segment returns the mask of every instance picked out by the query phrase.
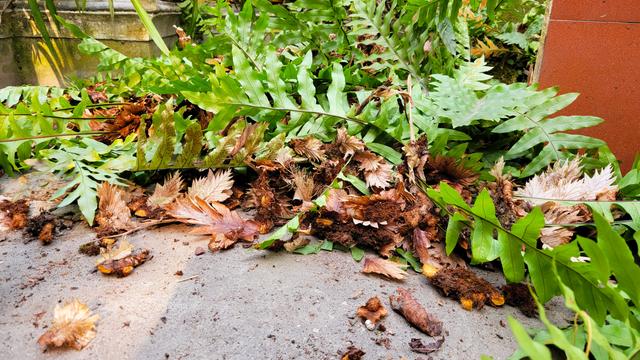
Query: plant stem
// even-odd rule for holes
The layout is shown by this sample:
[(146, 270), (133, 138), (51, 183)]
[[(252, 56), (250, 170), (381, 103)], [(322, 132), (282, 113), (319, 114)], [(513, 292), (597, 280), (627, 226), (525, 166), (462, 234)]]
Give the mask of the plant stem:
[(4, 139), (0, 139), (0, 143), (6, 143), (10, 142), (30, 140), (39, 139), (56, 138), (63, 137), (88, 136), (108, 134), (118, 133), (114, 131), (106, 132), (108, 131), (97, 131), (95, 132), (90, 132), (70, 133), (50, 135), (40, 135), (28, 137), (20, 138)]

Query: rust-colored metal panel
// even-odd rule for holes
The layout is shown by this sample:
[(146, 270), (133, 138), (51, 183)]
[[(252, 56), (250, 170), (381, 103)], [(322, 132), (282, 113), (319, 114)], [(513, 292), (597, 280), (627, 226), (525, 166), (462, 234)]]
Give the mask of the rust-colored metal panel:
[(602, 117), (605, 121), (602, 125), (579, 132), (606, 140), (612, 150), (623, 163), (623, 169), (628, 169), (636, 153), (640, 151), (640, 70), (637, 62), (640, 57), (640, 23), (565, 21), (554, 20), (554, 7), (548, 27), (539, 72), (539, 82), (542, 88), (557, 85), (562, 93), (577, 92), (582, 94), (575, 102), (563, 111), (561, 115), (593, 115)]
[(595, 21), (618, 22), (640, 22), (640, 0), (553, 0), (552, 18), (558, 20), (576, 20)]

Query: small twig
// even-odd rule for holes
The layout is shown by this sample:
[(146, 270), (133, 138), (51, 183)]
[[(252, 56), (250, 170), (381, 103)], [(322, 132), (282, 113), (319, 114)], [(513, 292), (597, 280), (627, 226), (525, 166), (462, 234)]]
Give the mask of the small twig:
[(186, 278), (178, 280), (177, 283), (183, 282), (187, 281), (192, 280), (199, 277), (199, 275), (196, 275)]
[(411, 143), (415, 143), (415, 132), (413, 124), (412, 113), (413, 102), (412, 95), (412, 86), (411, 75), (409, 75), (407, 79), (407, 89), (409, 100), (408, 104), (406, 102), (405, 104), (405, 108), (408, 105), (408, 118), (410, 134), (410, 139)]
[(113, 238), (125, 236), (132, 233), (157, 225), (173, 223), (178, 222), (178, 220), (174, 219), (168, 219), (166, 220), (160, 220), (150, 221), (143, 224), (142, 225), (122, 233), (114, 235), (100, 237), (100, 238), (97, 239), (100, 240), (106, 238)]

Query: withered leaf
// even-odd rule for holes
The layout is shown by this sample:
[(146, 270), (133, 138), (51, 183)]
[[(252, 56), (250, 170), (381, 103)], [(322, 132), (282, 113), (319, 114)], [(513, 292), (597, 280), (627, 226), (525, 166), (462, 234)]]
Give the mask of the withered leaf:
[(526, 198), (527, 201), (533, 205), (539, 205), (545, 203), (550, 199), (561, 200), (577, 200), (590, 201), (597, 200), (599, 195), (606, 194), (610, 198), (618, 189), (615, 184), (615, 177), (611, 165), (595, 172), (592, 177), (582, 173), (582, 167), (580, 163), (581, 158), (576, 158), (570, 161), (558, 161), (553, 166), (548, 168), (544, 173), (537, 175), (527, 182), (523, 188), (515, 192), (516, 195)]
[(38, 344), (44, 347), (52, 346), (57, 347), (69, 346), (77, 350), (84, 348), (96, 335), (95, 324), (99, 317), (98, 315), (92, 315), (88, 306), (82, 303), (79, 300), (75, 299), (62, 305), (56, 305), (52, 325), (38, 340)]
[(411, 350), (417, 353), (428, 354), (439, 350), (444, 342), (445, 339), (444, 336), (441, 336), (437, 338), (436, 337), (435, 341), (424, 344), (420, 339), (416, 338), (412, 338), (409, 344)]
[(300, 169), (293, 169), (291, 175), (291, 183), (294, 188), (295, 192), (293, 198), (295, 199), (309, 202), (313, 200), (315, 194), (317, 189), (313, 177), (305, 171)]
[(388, 163), (381, 157), (367, 151), (363, 152), (358, 152), (354, 158), (359, 164), (359, 168), (364, 174), (366, 183), (368, 187), (376, 187), (384, 189), (390, 186), (390, 183), (393, 178), (392, 169), (392, 165)]
[(399, 280), (404, 280), (407, 274), (401, 265), (395, 262), (379, 258), (375, 258), (368, 256), (364, 258), (364, 264), (362, 272), (367, 273), (373, 273), (382, 275), (392, 279)]
[(125, 200), (125, 193), (118, 187), (104, 181), (98, 189), (97, 194), (99, 198), (99, 203), (98, 212), (96, 216), (96, 221), (98, 224), (98, 232), (101, 234), (109, 235), (119, 231), (129, 229), (132, 225), (130, 210)]
[(337, 130), (337, 134), (335, 142), (341, 152), (344, 153), (344, 158), (354, 155), (356, 152), (364, 150), (364, 145), (363, 141), (354, 136), (349, 135), (346, 128), (342, 127)]
[(162, 207), (172, 202), (178, 197), (183, 186), (183, 181), (179, 173), (175, 172), (174, 174), (166, 178), (163, 185), (156, 184), (155, 189), (153, 193), (147, 200), (147, 204), (151, 207)]
[(222, 202), (229, 198), (232, 193), (231, 189), (234, 183), (231, 172), (230, 170), (218, 171), (215, 173), (211, 170), (209, 170), (208, 175), (202, 178), (194, 180), (188, 190), (188, 195), (193, 198), (197, 197), (207, 202)]
[(209, 203), (199, 198), (188, 197), (178, 198), (167, 210), (168, 214), (182, 222), (199, 226), (192, 230), (193, 233), (212, 235), (212, 237), (209, 247), (212, 251), (229, 248), (238, 240), (253, 241), (254, 237), (258, 234), (258, 225), (253, 221), (244, 220), (237, 212), (229, 210), (225, 205), (215, 202)]
[(311, 136), (309, 136), (302, 139), (293, 139), (290, 143), (295, 153), (305, 157), (311, 161), (317, 162), (321, 162), (325, 158), (325, 154), (323, 148), (322, 150), (323, 143), (319, 140)]
[(467, 168), (461, 163), (459, 159), (452, 157), (439, 155), (434, 158), (430, 157), (428, 161), (428, 164), (433, 172), (440, 177), (454, 184), (458, 184), (462, 186), (469, 186), (475, 183), (479, 176), (479, 174), (472, 170)]

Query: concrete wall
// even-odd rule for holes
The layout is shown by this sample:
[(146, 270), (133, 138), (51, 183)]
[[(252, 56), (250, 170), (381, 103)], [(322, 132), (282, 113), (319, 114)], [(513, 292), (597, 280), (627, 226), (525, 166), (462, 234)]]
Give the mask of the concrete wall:
[[(96, 73), (97, 59), (80, 54), (77, 48), (78, 41), (66, 29), (53, 27), (48, 24), (58, 56), (53, 56), (36, 30), (31, 13), (25, 2), (16, 2), (12, 8), (4, 13), (0, 29), (0, 49), (2, 53), (0, 64), (4, 73), (0, 75), (0, 87), (25, 84), (56, 85), (63, 85), (67, 77), (86, 77)], [(76, 24), (88, 34), (130, 57), (151, 57), (160, 53), (153, 43), (129, 1), (115, 1), (115, 16), (109, 13), (107, 1), (88, 1), (86, 11), (75, 11), (75, 1), (56, 1), (58, 13), (63, 18)], [(143, 4), (166, 43), (171, 44), (175, 39), (175, 33), (172, 25), (179, 24), (180, 14), (174, 2), (144, 0)]]
[(562, 114), (595, 115), (603, 118), (605, 122), (599, 126), (581, 131), (581, 133), (603, 139), (622, 162), (623, 168), (628, 170), (636, 153), (640, 152), (640, 71), (637, 66), (640, 55), (640, 0), (554, 0), (552, 6), (544, 44), (536, 75), (542, 87), (558, 85), (562, 93), (577, 92), (582, 95)]

